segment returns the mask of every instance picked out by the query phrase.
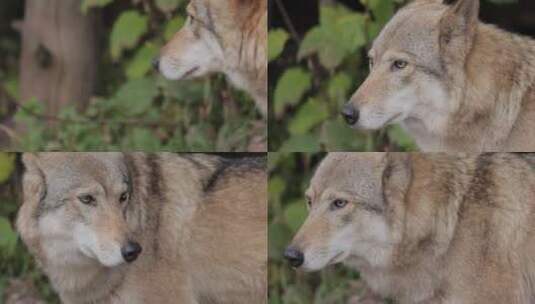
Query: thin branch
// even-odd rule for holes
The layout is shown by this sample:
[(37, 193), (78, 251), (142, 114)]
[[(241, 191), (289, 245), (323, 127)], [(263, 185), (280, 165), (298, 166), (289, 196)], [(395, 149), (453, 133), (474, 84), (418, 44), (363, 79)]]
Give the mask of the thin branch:
[[(0, 125), (0, 131), (1, 131), (5, 132), (8, 137), (8, 138), (12, 138), (20, 142), (21, 140), (20, 136), (18, 136), (16, 132), (11, 128), (5, 125), (1, 124)], [(4, 148), (3, 146), (2, 148)]]
[(300, 38), (298, 33), (288, 13), (281, 0), (275, 0), (275, 2), (282, 16), (283, 20), (287, 27), (290, 32), (291, 35), (296, 42), (299, 43), (301, 42), (301, 38)]

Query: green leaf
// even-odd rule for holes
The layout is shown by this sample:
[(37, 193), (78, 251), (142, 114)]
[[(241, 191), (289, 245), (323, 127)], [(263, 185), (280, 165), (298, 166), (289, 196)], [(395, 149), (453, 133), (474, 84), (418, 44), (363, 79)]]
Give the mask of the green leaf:
[(157, 55), (159, 50), (154, 44), (150, 43), (146, 43), (137, 51), (134, 57), (128, 64), (126, 68), (126, 74), (129, 79), (141, 78), (149, 71), (151, 70), (152, 66), (151, 62), (153, 58)]
[(268, 185), (269, 200), (272, 201), (280, 201), (281, 196), (285, 189), (286, 189), (286, 185), (285, 181), (281, 178), (277, 176), (276, 177), (270, 178)]
[(277, 29), (275, 30), (270, 30), (268, 36), (268, 60), (271, 61), (277, 58), (282, 52), (287, 41), (289, 37), (288, 33), (282, 29)]
[(307, 216), (307, 211), (305, 203), (301, 200), (297, 200), (287, 205), (284, 211), (284, 215), (287, 223), (292, 231), (292, 235), (296, 233), (305, 220)]
[[(335, 24), (341, 16), (343, 16), (349, 13), (351, 13), (351, 11), (344, 6), (342, 5), (323, 5), (321, 6), (320, 7), (320, 24), (323, 26), (331, 26)], [(378, 0), (381, 1), (383, 0)]]
[(122, 13), (114, 23), (110, 37), (111, 56), (115, 60), (119, 59), (123, 50), (129, 49), (135, 46), (143, 35), (147, 32), (148, 22), (148, 16), (144, 16), (134, 10), (129, 10)]
[(394, 2), (391, 0), (368, 0), (368, 6), (371, 10), (372, 11), (375, 18), (375, 20), (378, 24), (382, 25), (386, 24), (393, 14), (394, 12)]
[(338, 34), (339, 32), (339, 39), (341, 46), (345, 48), (345, 49), (348, 54), (352, 54), (362, 47), (366, 45), (366, 39), (364, 31), (365, 18), (364, 15), (357, 13), (353, 13), (340, 17), (337, 21), (335, 26)]
[(214, 141), (212, 136), (210, 136), (210, 129), (208, 125), (204, 124), (200, 124), (198, 125), (194, 125), (190, 127), (186, 136), (186, 141), (191, 150), (189, 151), (196, 151), (201, 152), (214, 151)]
[(341, 100), (345, 101), (347, 99), (347, 95), (352, 85), (352, 81), (349, 75), (344, 72), (340, 72), (332, 77), (329, 81), (327, 90), (329, 98), (337, 102)]
[(155, 3), (156, 5), (160, 10), (164, 12), (168, 12), (168, 13), (173, 11), (184, 1), (180, 0), (156, 0)]
[(408, 151), (416, 151), (418, 150), (416, 145), (413, 139), (398, 125), (392, 125), (394, 126), (389, 126), (387, 130), (387, 133), (390, 139), (405, 150)]
[(160, 146), (160, 142), (158, 139), (150, 130), (141, 128), (134, 128), (129, 135), (130, 136), (125, 137), (125, 141), (123, 142), (123, 146), (128, 148), (130, 150), (137, 150), (150, 151), (154, 152), (159, 150)]
[(321, 303), (341, 303), (342, 301), (337, 302), (333, 301), (314, 300), (310, 300), (312, 297), (311, 287), (307, 285), (302, 286), (298, 286), (290, 285), (286, 289), (281, 302), (284, 303), (298, 304)]
[(283, 159), (284, 161), (284, 154), (276, 151), (274, 152), (270, 152), (268, 155), (268, 170), (273, 170)]
[(34, 98), (29, 100), (24, 104), (24, 108), (19, 109), (15, 115), (15, 121), (17, 124), (24, 125), (27, 129), (32, 131), (27, 133), (25, 137), (23, 137), (21, 141), (21, 145), (25, 151), (34, 151), (41, 150), (45, 147), (46, 143), (45, 136), (44, 137), (45, 129), (45, 125), (39, 120), (35, 117), (35, 114), (44, 114), (44, 103), (38, 101), (38, 100)]
[(15, 154), (8, 153), (4, 152), (0, 152), (0, 183), (4, 183), (10, 177), (13, 172), (15, 166), (14, 163), (15, 158)]
[(342, 33), (335, 27), (320, 26), (312, 29), (306, 34), (300, 46), (298, 54), (298, 59), (301, 59), (307, 56), (317, 53), (321, 64), (328, 69), (334, 69), (341, 63), (348, 54), (348, 43), (341, 40)]
[(153, 100), (158, 94), (158, 89), (153, 78), (143, 78), (131, 80), (121, 86), (116, 94), (113, 102), (124, 112), (136, 115), (144, 113), (151, 105)]
[(314, 98), (310, 98), (307, 103), (301, 106), (295, 117), (291, 120), (289, 126), (289, 130), (290, 134), (303, 134), (307, 132), (316, 125), (328, 118), (329, 114), (329, 110), (327, 105), (325, 102), (321, 102)]
[(291, 137), (281, 146), (280, 151), (287, 152), (316, 152), (320, 150), (320, 145), (318, 141), (318, 136), (315, 134), (305, 134), (301, 135), (295, 135)]
[(183, 26), (185, 22), (185, 18), (182, 16), (177, 16), (173, 18), (166, 24), (164, 31), (164, 38), (166, 41), (172, 39), (172, 38)]
[(298, 103), (306, 91), (310, 89), (311, 83), (311, 77), (310, 73), (301, 68), (290, 68), (281, 76), (276, 86), (274, 96), (274, 105), (275, 115), (281, 115), (286, 106), (290, 105), (294, 105)]
[(269, 244), (268, 249), (270, 258), (278, 260), (282, 260), (282, 256), (284, 249), (288, 244), (290, 240), (291, 233), (288, 227), (281, 223), (271, 222), (268, 227), (268, 232)]
[(331, 70), (337, 67), (347, 56), (352, 54), (365, 45), (366, 41), (364, 33), (364, 15), (360, 13), (354, 13), (340, 5), (325, 5), (320, 8), (320, 15), (321, 19), (320, 24), (307, 32), (300, 46), (298, 54), (298, 60), (313, 54), (318, 54), (320, 62), (324, 67)]
[(90, 9), (96, 7), (102, 7), (107, 5), (114, 1), (112, 0), (82, 0), (81, 9), (82, 13), (86, 14), (89, 10)]
[(367, 22), (366, 27), (366, 31), (368, 36), (372, 39), (376, 38), (379, 34), (380, 33), (382, 28), (382, 24), (375, 22)]
[(19, 79), (17, 75), (9, 75), (3, 82), (4, 89), (6, 90), (7, 94), (16, 99), (16, 100), (20, 98), (19, 89)]
[(366, 142), (366, 137), (360, 133), (352, 129), (339, 119), (332, 119), (324, 122), (322, 126), (321, 135), (321, 139), (322, 143), (326, 146), (326, 150), (331, 151), (358, 150), (364, 150)]
[(17, 239), (17, 235), (12, 228), (10, 223), (6, 217), (0, 217), (0, 253), (5, 253), (8, 257), (13, 255), (16, 247)]
[[(339, 66), (347, 55), (347, 53), (345, 49), (341, 47), (338, 47), (335, 45), (339, 42), (332, 41), (328, 41), (324, 43), (328, 43), (329, 47), (325, 47), (319, 54), (319, 59), (321, 64), (327, 69), (332, 70)], [(331, 34), (330, 37), (335, 38)]]
[(309, 30), (304, 37), (300, 45), (298, 53), (298, 59), (300, 60), (305, 57), (316, 53), (324, 47), (327, 47), (324, 43), (326, 35), (324, 28), (320, 27), (321, 26), (316, 26)]

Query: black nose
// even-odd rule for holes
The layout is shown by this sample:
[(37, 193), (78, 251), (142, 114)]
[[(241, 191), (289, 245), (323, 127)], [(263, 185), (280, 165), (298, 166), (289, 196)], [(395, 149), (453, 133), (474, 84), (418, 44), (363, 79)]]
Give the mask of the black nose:
[(159, 57), (156, 57), (152, 59), (152, 66), (154, 69), (154, 70), (158, 71), (159, 69), (159, 65), (160, 61)]
[(303, 264), (304, 260), (304, 256), (302, 252), (301, 251), (297, 249), (292, 247), (287, 247), (284, 253), (284, 256), (289, 262), (292, 267), (299, 267)]
[(341, 114), (343, 117), (346, 123), (350, 125), (353, 125), (357, 123), (359, 119), (359, 111), (350, 103), (346, 103), (348, 104), (345, 104), (341, 112)]
[(139, 243), (135, 242), (129, 241), (126, 245), (121, 248), (121, 253), (126, 262), (131, 262), (135, 261), (141, 252), (142, 248)]

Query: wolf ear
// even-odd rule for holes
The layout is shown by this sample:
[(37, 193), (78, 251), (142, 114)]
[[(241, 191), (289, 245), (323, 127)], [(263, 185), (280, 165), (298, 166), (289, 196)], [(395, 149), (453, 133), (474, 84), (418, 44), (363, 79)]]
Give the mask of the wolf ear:
[(382, 181), (383, 197), (386, 204), (390, 205), (395, 201), (403, 201), (410, 184), (412, 176), (412, 166), (411, 155), (408, 153), (388, 153), (385, 158), (386, 164), (382, 176)]
[(23, 191), (22, 201), (23, 201), (18, 213), (17, 224), (17, 228), (22, 238), (30, 249), (33, 250), (38, 248), (38, 233), (36, 225), (37, 224), (36, 220), (38, 213), (40, 203), (46, 196), (45, 176), (40, 167), (38, 156), (33, 154), (25, 153), (22, 158), (25, 169), (22, 185)]
[[(449, 6), (445, 13), (440, 20), (440, 43), (441, 47), (445, 47), (455, 40), (458, 37), (462, 37), (462, 41), (471, 41), (471, 39), (475, 34), (477, 28), (480, 3), (480, 0), (444, 0), (443, 3)], [(470, 39), (465, 39), (466, 37)]]

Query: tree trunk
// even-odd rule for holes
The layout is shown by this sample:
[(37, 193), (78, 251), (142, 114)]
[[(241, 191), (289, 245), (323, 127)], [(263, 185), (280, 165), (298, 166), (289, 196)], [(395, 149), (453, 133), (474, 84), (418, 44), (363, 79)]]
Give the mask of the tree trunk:
[(20, 62), (20, 102), (24, 103), (32, 99), (45, 103), (46, 115), (56, 115), (63, 106), (73, 104), (80, 110), (86, 106), (92, 93), (95, 83), (97, 60), (97, 51), (96, 16), (94, 12), (90, 12), (85, 15), (80, 10), (81, 0), (26, 0), (25, 7), (25, 15), (22, 27), (22, 52)]

